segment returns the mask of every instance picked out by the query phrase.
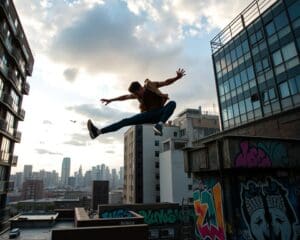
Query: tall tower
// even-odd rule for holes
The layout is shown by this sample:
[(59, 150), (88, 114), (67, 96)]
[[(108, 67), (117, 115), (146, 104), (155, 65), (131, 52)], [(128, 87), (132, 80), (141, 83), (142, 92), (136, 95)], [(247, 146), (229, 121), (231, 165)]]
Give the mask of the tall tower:
[(61, 179), (61, 185), (63, 186), (67, 186), (68, 184), (68, 179), (70, 175), (70, 171), (71, 159), (67, 157), (65, 157), (62, 162)]
[(8, 217), (8, 210), (6, 207), (6, 202), (8, 187), (8, 183), (10, 175), (11, 167), (17, 165), (18, 157), (14, 155), (14, 151), (15, 143), (19, 143), (21, 140), (21, 132), (18, 131), (18, 125), (19, 121), (23, 121), (25, 116), (25, 110), (20, 107), (22, 107), (23, 95), (28, 95), (30, 87), (26, 80), (27, 76), (31, 76), (32, 73), (34, 60), (20, 20), (12, 0), (2, 0), (0, 3), (0, 159), (1, 184), (0, 195), (0, 232), (6, 225)]
[(24, 165), (23, 176), (23, 181), (25, 181), (31, 179), (32, 175), (32, 170), (33, 166), (31, 165)]

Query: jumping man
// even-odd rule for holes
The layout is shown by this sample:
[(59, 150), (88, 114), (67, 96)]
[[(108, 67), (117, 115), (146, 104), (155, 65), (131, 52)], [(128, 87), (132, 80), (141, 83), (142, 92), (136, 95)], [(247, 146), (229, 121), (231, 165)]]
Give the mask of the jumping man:
[(165, 105), (168, 99), (168, 94), (163, 94), (158, 88), (169, 85), (181, 78), (185, 75), (185, 70), (179, 68), (176, 72), (176, 77), (167, 79), (165, 81), (157, 82), (153, 82), (148, 79), (146, 79), (143, 86), (138, 82), (132, 82), (129, 87), (130, 94), (120, 96), (115, 98), (109, 99), (101, 99), (102, 103), (106, 105), (114, 101), (122, 101), (131, 99), (135, 99), (139, 100), (141, 113), (135, 115), (131, 117), (127, 118), (103, 128), (99, 129), (94, 125), (90, 119), (88, 120), (87, 125), (89, 132), (91, 138), (94, 139), (101, 134), (116, 131), (123, 127), (133, 125), (144, 124), (148, 123), (155, 124), (153, 128), (158, 135), (162, 135), (163, 124), (167, 121), (174, 111), (176, 107), (175, 101), (170, 101)]

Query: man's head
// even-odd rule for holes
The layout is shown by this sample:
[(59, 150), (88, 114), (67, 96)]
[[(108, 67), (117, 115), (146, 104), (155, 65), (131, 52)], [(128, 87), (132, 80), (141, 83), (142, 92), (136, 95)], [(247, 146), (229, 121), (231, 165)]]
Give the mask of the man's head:
[(129, 91), (130, 92), (134, 94), (138, 95), (138, 96), (143, 94), (143, 88), (140, 83), (135, 81), (136, 82), (131, 82), (131, 83), (128, 89)]

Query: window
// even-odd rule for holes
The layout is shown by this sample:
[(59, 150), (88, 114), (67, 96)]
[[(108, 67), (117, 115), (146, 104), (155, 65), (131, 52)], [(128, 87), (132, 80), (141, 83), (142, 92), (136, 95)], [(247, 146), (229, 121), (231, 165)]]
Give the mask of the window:
[(12, 134), (14, 133), (14, 116), (9, 112), (7, 112), (6, 119), (6, 120), (8, 124), (7, 129), (8, 127), (8, 131), (11, 135)]
[(249, 51), (249, 47), (248, 42), (246, 39), (244, 42), (243, 40), (242, 46), (243, 52), (244, 54), (248, 52)]
[(268, 36), (270, 36), (274, 34), (275, 32), (275, 26), (273, 22), (270, 22), (270, 23), (266, 25), (266, 31)]
[(159, 157), (159, 153), (161, 153), (159, 151), (155, 151), (155, 157)]
[(180, 136), (182, 136), (180, 137), (185, 136), (186, 132), (186, 129), (181, 129), (180, 132)]
[(234, 118), (233, 117), (233, 111), (232, 106), (228, 106), (227, 110), (228, 114), (228, 119)]
[(283, 12), (281, 13), (274, 18), (274, 22), (277, 30), (279, 30), (288, 24), (288, 20), (285, 12)]
[(283, 47), (281, 51), (282, 51), (283, 59), (286, 61), (296, 56), (297, 54), (297, 52), (294, 42), (291, 42), (291, 43)]
[(293, 79), (289, 79), (289, 81), (288, 81), (291, 94), (292, 95), (293, 95), (299, 92), (299, 89), (297, 89), (296, 81), (294, 77)]
[(246, 108), (247, 112), (254, 110), (253, 109), (251, 98), (246, 98), (248, 99), (245, 99)]
[(155, 146), (159, 146), (159, 140), (155, 140), (155, 144), (154, 142)]
[(246, 70), (245, 70), (241, 72), (241, 79), (242, 83), (244, 83), (248, 81), (247, 74)]
[(286, 82), (283, 83), (279, 85), (279, 86), (281, 97), (282, 98), (284, 98), (290, 96), (290, 92), (288, 87), (288, 83)]
[(155, 168), (159, 168), (159, 162), (155, 162)]
[(227, 81), (225, 82), (224, 83), (224, 92), (227, 93), (230, 91), (229, 82)]
[(238, 87), (242, 84), (241, 83), (240, 75), (238, 74), (234, 76), (236, 87)]
[(254, 78), (254, 73), (252, 65), (251, 67), (247, 68), (247, 73), (249, 81), (250, 80)]
[(188, 190), (192, 190), (192, 185), (190, 183), (188, 186)]
[(240, 45), (236, 47), (237, 57), (238, 58), (239, 58), (243, 55), (241, 45)]
[(245, 104), (243, 100), (238, 103), (239, 105), (240, 113), (243, 114), (246, 112)]
[(270, 88), (272, 89), (269, 89), (268, 94), (269, 92), (268, 96), (269, 94), (269, 99), (272, 100), (273, 100), (277, 97), (276, 96), (274, 88)]
[(174, 132), (173, 135), (175, 137), (177, 137), (177, 132)]
[(13, 89), (11, 89), (11, 96), (13, 99), (13, 109), (17, 112), (18, 112), (19, 98), (19, 97)]
[(1, 159), (1, 161), (7, 162), (9, 161), (9, 157), (10, 143), (10, 139), (9, 141), (6, 137), (2, 137), (1, 150), (2, 154)]
[(224, 95), (224, 88), (223, 84), (220, 84), (219, 87), (219, 93), (220, 95)]
[(235, 89), (235, 81), (233, 77), (228, 80), (229, 82), (230, 87), (231, 91), (233, 89)]
[(281, 51), (279, 50), (277, 51), (272, 54), (274, 65), (276, 66), (282, 63), (283, 61), (281, 54)]
[(297, 1), (292, 5), (288, 8), (288, 10), (289, 14), (292, 21), (299, 17), (300, 15), (300, 2), (298, 1)]
[(224, 121), (228, 120), (227, 109), (226, 108), (222, 110), (222, 116)]
[(234, 117), (235, 117), (239, 116), (239, 112), (238, 103), (237, 103), (233, 105), (233, 111)]

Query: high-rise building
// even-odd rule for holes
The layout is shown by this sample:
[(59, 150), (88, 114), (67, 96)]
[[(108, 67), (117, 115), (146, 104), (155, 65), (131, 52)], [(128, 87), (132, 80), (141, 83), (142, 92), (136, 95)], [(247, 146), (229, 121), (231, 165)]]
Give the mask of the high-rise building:
[(299, 26), (300, 10), (300, 4), (299, 0), (277, 0), (265, 1), (262, 0), (258, 1), (254, 1), (211, 41), (212, 54), (219, 105), (221, 116), (222, 129), (226, 129), (238, 126), (255, 120), (260, 119), (295, 108), (300, 105), (300, 64), (299, 60), (300, 48)]
[(160, 191), (159, 166), (160, 142), (172, 136), (179, 136), (179, 131), (178, 127), (165, 125), (162, 136), (155, 135), (151, 125), (137, 125), (129, 128), (124, 135), (124, 203), (151, 203), (160, 202)]
[(92, 188), (92, 209), (97, 210), (99, 204), (108, 204), (109, 198), (109, 181), (104, 181), (100, 180), (102, 181), (93, 181)]
[(20, 107), (22, 107), (23, 95), (28, 95), (30, 87), (26, 80), (27, 76), (31, 76), (32, 73), (34, 60), (20, 20), (12, 0), (2, 0), (0, 3), (0, 114), (0, 161), (0, 179), (1, 183), (0, 196), (0, 231), (8, 218), (6, 203), (8, 182), (11, 169), (11, 166), (16, 166), (17, 164), (18, 157), (14, 155), (14, 151), (15, 143), (19, 143), (21, 139), (21, 134), (18, 130), (18, 122), (24, 120), (25, 114), (25, 110)]
[(118, 186), (119, 188), (123, 188), (124, 180), (124, 167), (122, 167), (124, 166), (120, 167), (119, 174), (119, 181)]
[(179, 127), (179, 136), (173, 136), (161, 142), (162, 150), (159, 157), (160, 163), (160, 194), (161, 202), (181, 203), (183, 198), (192, 201), (192, 178), (184, 172), (184, 155), (183, 148), (191, 147), (193, 142), (212, 134), (219, 132), (219, 117), (215, 114), (209, 114), (206, 112), (202, 112), (201, 107), (198, 109), (186, 109), (183, 111), (174, 119), (173, 124)]
[(110, 185), (111, 190), (113, 190), (117, 188), (118, 180), (117, 170), (115, 169), (116, 168), (112, 169)]
[(34, 200), (38, 199), (42, 199), (43, 197), (43, 182), (42, 180), (32, 179), (31, 180), (27, 180), (23, 183), (22, 192), (22, 198), (23, 200), (30, 199), (34, 199)]
[(66, 157), (62, 159), (64, 160), (62, 162), (61, 179), (61, 185), (63, 186), (67, 186), (68, 184), (68, 179), (70, 176), (70, 171), (71, 159), (67, 157)]
[(23, 176), (23, 181), (24, 181), (28, 180), (32, 178), (32, 170), (33, 166), (31, 165), (24, 165)]

